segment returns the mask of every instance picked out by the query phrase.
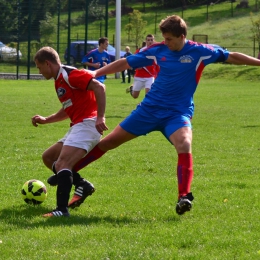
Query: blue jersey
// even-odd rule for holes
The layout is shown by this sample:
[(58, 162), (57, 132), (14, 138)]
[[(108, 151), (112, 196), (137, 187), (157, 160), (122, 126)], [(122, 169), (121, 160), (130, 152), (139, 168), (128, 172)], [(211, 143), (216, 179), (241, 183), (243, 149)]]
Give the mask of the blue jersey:
[[(101, 54), (98, 50), (98, 48), (89, 52), (88, 54), (83, 57), (82, 62), (83, 63), (87, 62), (92, 63), (100, 63), (100, 68), (103, 67), (103, 62), (106, 62), (108, 65), (111, 61), (109, 55), (106, 50), (105, 52), (104, 50)], [(106, 76), (104, 75), (102, 76), (96, 78), (96, 79), (103, 83), (106, 78)], [(88, 69), (93, 71), (97, 69), (91, 66), (88, 66)]]
[(130, 52), (126, 52), (123, 56), (123, 58), (127, 58), (129, 56), (133, 54)]
[(201, 76), (204, 67), (209, 64), (215, 62), (223, 62), (228, 58), (229, 52), (220, 48), (214, 50), (210, 45), (202, 44), (187, 40), (181, 51), (172, 51), (163, 43), (165, 42), (155, 44), (134, 55), (127, 57), (128, 65), (134, 68), (144, 67), (153, 64), (154, 62), (160, 66), (160, 70), (157, 77), (154, 82), (150, 91), (146, 95), (141, 104), (144, 110), (147, 110), (157, 118), (163, 118), (176, 113), (191, 118), (194, 112), (193, 96)]

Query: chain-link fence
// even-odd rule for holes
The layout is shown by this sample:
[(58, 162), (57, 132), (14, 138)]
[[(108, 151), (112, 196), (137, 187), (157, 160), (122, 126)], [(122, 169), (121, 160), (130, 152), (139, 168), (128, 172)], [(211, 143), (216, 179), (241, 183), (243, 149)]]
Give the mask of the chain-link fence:
[[(72, 42), (81, 40), (85, 42), (83, 50), (86, 54), (87, 50), (87, 39), (93, 39), (97, 40), (101, 37), (108, 35), (108, 1), (87, 0), (75, 1), (47, 0), (43, 1), (39, 0), (23, 0), (7, 1), (1, 0), (0, 7), (3, 12), (0, 15), (0, 64), (1, 72), (7, 70), (11, 73), (26, 73), (30, 77), (35, 66), (33, 59), (36, 52), (43, 46), (51, 46), (57, 50), (63, 63), (69, 63), (70, 59), (65, 60), (65, 51), (67, 48), (67, 55), (70, 56), (70, 52), (75, 51), (68, 47)], [(76, 27), (76, 31), (72, 30)]]
[[(65, 1), (57, 0), (0, 0), (0, 72), (14, 73), (18, 79), (20, 74), (25, 74), (29, 80), (31, 74), (38, 73), (33, 62), (33, 58), (36, 52), (43, 46), (51, 46), (57, 50), (63, 63), (71, 63), (80, 62), (81, 56), (91, 49), (95, 47), (99, 38), (105, 36), (109, 38), (110, 44), (114, 46), (115, 40), (115, 35), (109, 30), (111, 35), (108, 35), (108, 28), (114, 28), (114, 19), (111, 25), (110, 18), (116, 16), (116, 10), (108, 7), (117, 1), (99, 0), (69, 0)], [(215, 6), (220, 2), (226, 4), (223, 10), (218, 10), (218, 17), (235, 18), (251, 11), (258, 10), (258, 0), (203, 0), (173, 0), (167, 3), (174, 3), (174, 9), (171, 9), (169, 15), (173, 13), (180, 15), (187, 21), (192, 21), (193, 25), (196, 25), (196, 19), (190, 10), (200, 7), (201, 13), (205, 21), (212, 19), (216, 14)], [(156, 36), (161, 34), (158, 30), (158, 22), (165, 17), (165, 11), (162, 17), (160, 9), (166, 8), (161, 3), (166, 3), (166, 1), (149, 1), (149, 7), (145, 6), (148, 1), (142, 1), (143, 5), (138, 9), (142, 12), (149, 12), (149, 16), (146, 17), (150, 23), (154, 24), (154, 32), (148, 31)], [(249, 46), (235, 46), (234, 51), (240, 51), (253, 56), (258, 56), (258, 45), (251, 38)], [(129, 45), (133, 51), (138, 47), (132, 40), (130, 34), (124, 33), (121, 38), (123, 46)], [(122, 15), (134, 12), (130, 4), (137, 1), (130, 0), (126, 1), (122, 0)], [(223, 46), (233, 51), (232, 46)], [(210, 41), (214, 43), (215, 38)], [(79, 45), (74, 43), (80, 41)]]

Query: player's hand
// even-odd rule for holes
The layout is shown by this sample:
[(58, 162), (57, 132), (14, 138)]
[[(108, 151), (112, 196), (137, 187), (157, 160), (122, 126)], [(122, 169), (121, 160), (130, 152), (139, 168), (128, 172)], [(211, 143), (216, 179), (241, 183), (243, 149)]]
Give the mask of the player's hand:
[(103, 117), (97, 117), (96, 124), (96, 128), (98, 132), (102, 135), (103, 135), (103, 132), (107, 130), (108, 130), (108, 128), (105, 123), (105, 118)]
[(33, 126), (37, 127), (39, 125), (37, 124), (42, 124), (46, 123), (46, 118), (42, 116), (38, 115), (36, 115), (31, 118), (31, 119)]
[(92, 64), (96, 66), (93, 66), (97, 69), (99, 69), (101, 66), (100, 62), (94, 64)]

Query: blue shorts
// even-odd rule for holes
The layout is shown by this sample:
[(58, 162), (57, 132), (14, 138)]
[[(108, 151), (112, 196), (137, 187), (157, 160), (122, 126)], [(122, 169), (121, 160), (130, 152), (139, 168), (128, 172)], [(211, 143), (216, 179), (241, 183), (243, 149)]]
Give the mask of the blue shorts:
[(164, 111), (163, 116), (157, 117), (155, 116), (142, 106), (144, 105), (138, 105), (136, 109), (132, 111), (132, 112), (125, 120), (120, 123), (120, 126), (126, 131), (136, 136), (145, 135), (153, 131), (159, 131), (169, 140), (170, 135), (180, 128), (184, 127), (188, 127), (192, 128), (191, 121), (191, 117), (183, 115), (168, 110)]

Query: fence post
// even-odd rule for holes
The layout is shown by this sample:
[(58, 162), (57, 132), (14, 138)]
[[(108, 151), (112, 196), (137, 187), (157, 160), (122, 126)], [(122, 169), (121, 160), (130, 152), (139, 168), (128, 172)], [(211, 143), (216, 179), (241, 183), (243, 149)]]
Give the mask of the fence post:
[(207, 13), (206, 18), (207, 16), (206, 20), (208, 21), (209, 17), (208, 10), (209, 4), (209, 0), (207, 0)]
[(70, 39), (71, 29), (71, 0), (68, 0), (68, 30), (67, 45), (67, 64), (70, 65), (70, 45), (71, 37)]
[(102, 37), (102, 22), (100, 22), (100, 37)]
[(20, 41), (20, 0), (18, 0), (17, 7), (17, 18), (18, 22), (17, 27), (17, 57), (16, 72), (16, 78), (18, 81), (19, 75), (19, 63), (20, 57), (19, 57)]
[(105, 37), (108, 37), (108, 0), (106, 0), (105, 15)]
[(87, 48), (88, 32), (88, 10), (89, 2), (90, 1), (86, 0), (85, 5), (86, 12), (85, 15), (85, 37), (84, 41), (85, 39), (84, 50), (84, 54), (88, 53), (87, 52)]
[(32, 8), (32, 0), (29, 0), (28, 5), (29, 3), (29, 8), (28, 25), (28, 46), (27, 51), (28, 49), (27, 62), (27, 80), (31, 79), (30, 78), (30, 61), (31, 47), (30, 49), (31, 45), (31, 24)]
[(231, 1), (231, 17), (233, 17), (233, 0), (229, 0)]
[(60, 45), (59, 41), (60, 37), (60, 0), (58, 0), (58, 6), (57, 10), (58, 8), (57, 12), (58, 10), (58, 14), (57, 18), (58, 20), (57, 31), (57, 51), (59, 54), (59, 46), (60, 48), (59, 44)]
[(183, 20), (184, 12), (184, 5), (182, 0), (182, 18)]
[(154, 34), (156, 35), (157, 27), (157, 10), (155, 13), (155, 30)]

